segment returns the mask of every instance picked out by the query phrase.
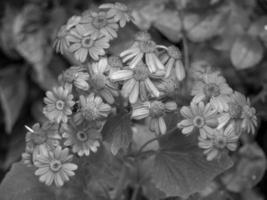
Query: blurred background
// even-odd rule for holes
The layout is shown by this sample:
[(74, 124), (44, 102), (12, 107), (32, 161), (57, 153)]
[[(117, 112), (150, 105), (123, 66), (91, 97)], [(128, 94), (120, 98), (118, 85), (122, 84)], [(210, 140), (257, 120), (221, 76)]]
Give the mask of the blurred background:
[[(119, 33), (120, 39), (114, 41), (109, 53), (118, 54), (131, 40), (138, 29), (149, 31), (158, 43), (167, 44), (174, 44), (182, 49), (183, 55), (187, 57), (188, 66), (201, 65), (209, 65), (221, 70), (226, 79), (232, 87), (250, 97), (252, 104), (256, 107), (259, 124), (255, 137), (243, 139), (251, 142), (255, 139), (258, 145), (256, 150), (267, 153), (267, 59), (266, 55), (267, 41), (267, 0), (155, 0), (125, 0), (118, 2), (123, 2), (130, 8), (136, 24), (129, 25)], [(1, 105), (0, 114), (0, 182), (13, 163), (19, 160), (21, 155), (25, 148), (25, 136), (26, 130), (23, 125), (31, 125), (36, 122), (41, 122), (45, 119), (42, 113), (43, 99), (45, 91), (57, 84), (57, 77), (61, 71), (76, 63), (71, 56), (62, 56), (54, 52), (52, 45), (58, 30), (67, 20), (71, 16), (80, 13), (89, 8), (96, 8), (99, 4), (116, 1), (88, 0), (0, 0), (0, 7), (0, 101)], [(256, 184), (251, 183), (252, 192), (241, 198), (249, 200), (267, 198), (267, 176), (261, 172), (257, 180), (253, 180)], [(233, 192), (240, 196), (245, 191), (233, 188)], [(257, 170), (264, 170), (266, 167), (257, 166)], [(253, 163), (251, 158), (245, 165)]]

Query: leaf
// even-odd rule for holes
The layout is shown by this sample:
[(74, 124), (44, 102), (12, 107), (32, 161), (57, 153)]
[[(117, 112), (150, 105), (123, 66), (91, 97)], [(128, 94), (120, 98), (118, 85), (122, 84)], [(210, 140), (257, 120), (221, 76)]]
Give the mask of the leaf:
[(154, 162), (152, 172), (152, 179), (156, 186), (161, 190), (166, 193), (167, 197), (174, 196), (179, 196), (185, 198), (194, 193), (198, 192), (202, 190), (218, 175), (226, 170), (232, 166), (232, 162), (230, 158), (226, 155), (220, 159), (212, 161), (207, 161), (201, 149), (197, 145), (197, 139), (194, 135), (186, 136), (182, 135), (180, 131), (177, 130), (170, 134), (164, 135), (160, 141), (160, 149), (154, 158)]
[(174, 42), (178, 42), (181, 38), (181, 21), (178, 15), (177, 11), (167, 10), (165, 10), (159, 14), (157, 19), (154, 23), (154, 26), (164, 35), (171, 41)]
[(0, 80), (0, 95), (1, 105), (4, 112), (5, 125), (5, 129), (7, 133), (10, 133), (15, 123), (18, 118), (26, 97), (27, 90), (27, 86), (25, 80), (23, 76), (24, 74), (16, 70), (15, 67), (8, 66), (8, 70), (0, 72), (1, 79)]
[(49, 199), (54, 200), (55, 196), (51, 190), (51, 188), (47, 187), (39, 182), (37, 177), (34, 174), (34, 170), (35, 169), (26, 167), (24, 164), (20, 163), (14, 163), (10, 171), (3, 180), (0, 186), (0, 188), (1, 200), (27, 200), (32, 199), (45, 200)]
[(221, 27), (222, 22), (225, 18), (226, 15), (223, 11), (222, 13), (218, 12), (220, 13), (215, 13), (202, 16), (198, 14), (192, 13), (188, 13), (184, 15), (183, 23), (186, 34), (187, 37), (193, 42), (202, 42), (211, 38), (218, 34)]
[(234, 42), (230, 54), (232, 64), (238, 69), (240, 70), (252, 67), (259, 63), (263, 57), (263, 48), (259, 41), (256, 38), (245, 35), (240, 37)]
[(130, 143), (132, 139), (131, 121), (129, 115), (128, 115), (124, 113), (123, 114), (110, 117), (105, 124), (102, 131), (103, 136), (103, 140), (107, 142), (111, 145), (111, 152), (115, 155), (117, 154), (120, 149), (126, 150)]

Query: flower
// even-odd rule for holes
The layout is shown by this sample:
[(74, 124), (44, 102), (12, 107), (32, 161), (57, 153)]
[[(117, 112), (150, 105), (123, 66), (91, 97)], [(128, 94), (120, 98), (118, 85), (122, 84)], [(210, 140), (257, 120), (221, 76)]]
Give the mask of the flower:
[(62, 129), (63, 133), (63, 137), (67, 139), (64, 143), (65, 146), (71, 146), (73, 152), (78, 154), (80, 156), (86, 155), (87, 157), (90, 153), (90, 151), (95, 152), (96, 152), (98, 147), (100, 146), (99, 139), (101, 138), (101, 134), (99, 130), (91, 127), (90, 124), (84, 123), (79, 126), (78, 126), (73, 122), (71, 121), (67, 124), (63, 124)]
[(82, 90), (86, 90), (85, 91), (89, 89), (89, 85), (87, 81), (89, 80), (89, 75), (86, 71), (85, 73), (85, 68), (82, 66), (73, 66), (63, 72), (59, 77), (59, 80), (64, 83), (72, 84), (76, 87)]
[(153, 97), (159, 97), (160, 93), (153, 83), (150, 78), (151, 77), (149, 72), (145, 64), (141, 62), (133, 69), (131, 68), (117, 71), (110, 74), (110, 79), (113, 81), (124, 81), (123, 86), (121, 92), (124, 98), (129, 98), (129, 102), (133, 104), (137, 102), (139, 96), (142, 101), (148, 100), (147, 99), (147, 93), (148, 93)]
[(228, 101), (228, 106), (226, 112), (221, 113), (221, 115), (219, 118), (219, 128), (223, 127), (227, 124), (232, 122), (233, 123), (234, 123), (238, 131), (241, 127), (241, 130), (244, 130), (253, 134), (255, 133), (255, 128), (257, 125), (257, 119), (255, 113), (256, 113), (255, 108), (251, 107), (250, 102), (250, 100), (248, 99), (242, 94), (236, 91), (231, 95), (231, 99), (229, 103)]
[(53, 148), (57, 146), (59, 143), (59, 141), (61, 138), (58, 131), (58, 124), (48, 121), (46, 121), (41, 127), (39, 123), (34, 124), (31, 129), (27, 126), (25, 126), (28, 131), (25, 138), (26, 142), (26, 145), (34, 149), (41, 145), (46, 144), (49, 148)]
[(22, 155), (22, 160), (25, 165), (29, 167), (33, 166), (33, 148), (30, 147), (26, 145), (25, 151), (26, 152), (22, 153), (21, 157)]
[(102, 101), (101, 97), (97, 96), (96, 97), (94, 93), (92, 93), (86, 97), (82, 95), (81, 97), (80, 95), (80, 108), (78, 112), (74, 115), (74, 119), (75, 123), (79, 125), (80, 124), (85, 120), (89, 121), (87, 122), (92, 122), (98, 120), (100, 120), (107, 117), (111, 110), (112, 109), (110, 105), (103, 103), (103, 99)]
[(204, 100), (210, 100), (210, 103), (220, 112), (227, 109), (228, 104), (229, 100), (229, 95), (233, 92), (222, 76), (218, 75), (219, 74), (215, 72), (213, 73), (205, 74), (202, 80), (199, 80), (194, 83), (191, 93), (194, 97), (192, 100), (193, 103), (197, 103)]
[(48, 119), (54, 122), (60, 123), (61, 121), (66, 123), (68, 119), (68, 116), (72, 114), (72, 108), (75, 103), (73, 100), (73, 96), (71, 93), (71, 88), (69, 87), (65, 87), (59, 86), (61, 87), (54, 87), (52, 91), (47, 91), (46, 94), (47, 97), (44, 98), (44, 102), (46, 105), (43, 110), (43, 112)]
[(99, 6), (100, 9), (109, 9), (107, 13), (107, 17), (113, 17), (115, 22), (119, 22), (120, 26), (120, 27), (124, 27), (128, 21), (130, 21), (129, 11), (126, 5), (121, 3), (115, 2), (117, 3), (112, 4), (112, 3), (101, 4), (103, 5)]
[(143, 39), (141, 40), (135, 40), (134, 44), (128, 49), (122, 52), (121, 51), (120, 57), (122, 57), (123, 62), (128, 62), (130, 59), (129, 66), (132, 69), (136, 67), (142, 60), (142, 59), (145, 55), (145, 60), (148, 67), (151, 73), (153, 73), (157, 71), (158, 70), (165, 70), (165, 68), (157, 56), (156, 53), (157, 48), (161, 48), (162, 47), (158, 45), (148, 37), (144, 34), (140, 34), (136, 37), (139, 39)]
[(214, 130), (213, 134), (208, 136), (208, 137), (203, 138), (201, 135), (199, 138), (198, 146), (203, 149), (205, 149), (203, 153), (207, 155), (207, 160), (210, 161), (217, 157), (221, 157), (222, 152), (227, 151), (234, 151), (237, 149), (238, 141), (239, 138), (235, 132), (235, 130), (234, 126), (230, 125), (225, 128), (225, 130), (221, 129), (218, 129)]
[(35, 165), (38, 169), (35, 171), (35, 175), (40, 177), (39, 178), (40, 182), (44, 182), (46, 185), (50, 185), (54, 182), (58, 187), (63, 186), (64, 182), (69, 181), (69, 177), (73, 176), (75, 175), (74, 171), (78, 168), (76, 164), (72, 163), (71, 162), (73, 156), (69, 154), (69, 149), (67, 148), (63, 149), (59, 146), (53, 151), (49, 151), (46, 153), (40, 154), (37, 161), (36, 161)]
[(81, 16), (73, 16), (67, 21), (66, 28), (68, 30), (70, 30), (75, 27), (79, 24), (81, 20)]
[(107, 57), (103, 57), (97, 62), (91, 64), (93, 65), (89, 65), (88, 68), (90, 72), (90, 76), (91, 75), (89, 80), (91, 88), (93, 92), (101, 97), (107, 102), (110, 104), (113, 104), (115, 100), (114, 97), (118, 96), (119, 94), (117, 87), (117, 85), (111, 82), (108, 77), (107, 74), (109, 68), (108, 67)]
[(176, 110), (177, 106), (175, 102), (169, 101), (170, 102), (163, 103), (160, 101), (153, 101), (151, 102), (145, 102), (141, 104), (134, 105), (131, 117), (134, 119), (138, 120), (149, 117), (150, 119), (150, 128), (151, 130), (156, 132), (157, 133), (165, 134), (167, 129), (166, 124), (164, 118), (163, 118), (166, 112), (170, 112)]
[(178, 80), (181, 81), (185, 78), (185, 71), (184, 66), (181, 59), (181, 54), (180, 50), (176, 47), (172, 45), (167, 48), (167, 53), (162, 56), (161, 61), (166, 67), (166, 71), (165, 78), (167, 78), (172, 74), (173, 68), (175, 69), (175, 73)]
[(103, 35), (110, 40), (117, 37), (118, 24), (114, 21), (114, 19), (109, 17), (106, 12), (100, 11), (102, 12), (93, 12), (87, 13), (83, 15), (81, 21), (81, 25), (79, 26), (83, 26), (86, 31), (87, 34), (91, 35), (92, 38), (97, 38), (99, 35)]
[(97, 60), (98, 60), (100, 55), (101, 56), (105, 54), (104, 48), (105, 49), (109, 48), (109, 39), (100, 35), (97, 37), (93, 37), (89, 35), (85, 28), (81, 26), (77, 26), (75, 29), (71, 30), (69, 35), (67, 36), (67, 40), (70, 42), (69, 51), (73, 53), (74, 53), (75, 60), (76, 59), (81, 62), (83, 62), (87, 59), (88, 53), (92, 59)]
[(216, 109), (213, 108), (210, 103), (209, 103), (205, 105), (204, 104), (203, 102), (199, 102), (198, 104), (194, 103), (191, 103), (191, 105), (187, 107), (188, 106), (183, 106), (180, 111), (181, 115), (186, 118), (177, 124), (178, 128), (182, 129), (182, 133), (186, 135), (190, 134), (195, 128), (199, 130), (200, 134), (203, 138), (205, 138), (209, 135), (213, 134), (214, 130), (213, 128), (216, 128), (218, 124), (217, 113)]
[(56, 38), (53, 44), (53, 48), (55, 48), (55, 50), (57, 53), (61, 53), (63, 55), (68, 48), (69, 47), (69, 43), (66, 37), (68, 35), (68, 31), (65, 25), (61, 26), (61, 27), (57, 33)]

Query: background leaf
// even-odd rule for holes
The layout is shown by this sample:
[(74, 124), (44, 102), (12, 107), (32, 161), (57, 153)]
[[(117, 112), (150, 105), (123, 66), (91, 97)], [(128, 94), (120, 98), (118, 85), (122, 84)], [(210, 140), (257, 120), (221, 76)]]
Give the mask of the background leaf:
[(179, 196), (185, 198), (194, 193), (200, 191), (206, 187), (215, 177), (227, 169), (232, 166), (232, 162), (230, 158), (225, 155), (220, 159), (212, 161), (211, 162), (207, 161), (201, 149), (197, 145), (197, 141), (194, 135), (189, 136), (185, 136), (181, 134), (181, 132), (177, 130), (172, 133), (165, 136), (159, 141), (160, 145), (160, 149), (156, 155), (154, 159), (154, 163), (152, 171), (152, 178), (156, 186), (161, 190), (166, 193), (167, 196)]

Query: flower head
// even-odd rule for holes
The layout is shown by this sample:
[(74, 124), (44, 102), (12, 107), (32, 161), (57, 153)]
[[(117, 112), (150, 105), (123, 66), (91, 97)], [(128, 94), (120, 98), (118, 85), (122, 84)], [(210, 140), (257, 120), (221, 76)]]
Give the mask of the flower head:
[(89, 125), (91, 124), (84, 123), (78, 126), (73, 122), (71, 121), (67, 124), (63, 124), (62, 128), (63, 132), (63, 137), (67, 139), (64, 143), (65, 146), (71, 146), (73, 152), (78, 154), (80, 156), (86, 155), (87, 157), (90, 153), (90, 151), (95, 152), (96, 152), (98, 147), (100, 146), (99, 139), (101, 138), (101, 134), (99, 130), (94, 128)]
[(166, 124), (164, 118), (163, 118), (166, 112), (176, 111), (177, 107), (176, 103), (171, 101), (169, 102), (164, 103), (160, 101), (153, 101), (151, 102), (147, 102), (140, 104), (134, 105), (131, 117), (134, 119), (138, 120), (149, 117), (150, 119), (150, 129), (158, 134), (165, 134), (167, 129)]
[(100, 55), (101, 56), (105, 54), (104, 48), (105, 49), (109, 48), (109, 40), (107, 37), (103, 37), (103, 35), (98, 35), (98, 37), (93, 37), (89, 34), (85, 28), (81, 26), (77, 26), (75, 29), (71, 30), (69, 35), (67, 36), (67, 40), (70, 42), (69, 51), (73, 53), (74, 53), (74, 57), (79, 61), (81, 62), (85, 62), (87, 58), (88, 54), (92, 59), (97, 60), (98, 60)]
[(101, 11), (99, 12), (91, 12), (88, 14), (83, 15), (81, 21), (81, 25), (85, 29), (87, 34), (90, 34), (92, 38), (96, 38), (100, 35), (103, 35), (110, 40), (111, 39), (116, 38), (117, 36), (118, 25), (113, 18), (110, 18), (107, 13), (108, 12)]
[(82, 90), (86, 90), (85, 91), (89, 89), (89, 85), (87, 81), (89, 80), (89, 75), (86, 71), (85, 73), (85, 68), (82, 66), (73, 66), (63, 72), (59, 77), (59, 80), (64, 83), (72, 84), (76, 87)]
[(177, 126), (182, 129), (182, 133), (186, 135), (192, 133), (194, 129), (198, 129), (202, 137), (205, 138), (209, 135), (213, 134), (214, 130), (217, 126), (218, 125), (217, 112), (208, 102), (205, 106), (203, 102), (199, 102), (198, 104), (195, 103), (191, 103), (191, 105), (187, 107), (188, 106), (183, 106), (180, 111), (181, 114), (185, 119), (178, 123)]
[(61, 27), (57, 33), (56, 38), (53, 44), (53, 48), (54, 47), (56, 52), (63, 54), (64, 54), (67, 49), (68, 51), (69, 43), (66, 37), (68, 34), (69, 33), (66, 27), (66, 25), (65, 25), (61, 26)]
[(227, 124), (230, 123), (234, 123), (236, 127), (237, 130), (244, 130), (253, 134), (255, 133), (255, 128), (257, 125), (257, 119), (255, 113), (256, 113), (255, 108), (251, 107), (249, 99), (248, 99), (242, 94), (238, 92), (234, 92), (231, 96), (231, 98), (229, 102), (228, 101), (228, 106), (225, 112), (221, 113), (221, 115), (219, 118), (219, 128), (223, 127)]
[(110, 79), (113, 81), (124, 81), (123, 86), (121, 92), (124, 98), (129, 98), (130, 103), (134, 104), (135, 103), (136, 103), (139, 97), (143, 101), (147, 100), (149, 94), (153, 97), (159, 97), (160, 93), (159, 91), (154, 84), (150, 79), (151, 75), (146, 66), (144, 63), (140, 62), (134, 69), (130, 68), (117, 71), (110, 74)]
[(92, 65), (89, 65), (88, 68), (90, 72), (90, 76), (91, 74), (89, 81), (91, 88), (92, 91), (96, 94), (103, 98), (104, 100), (110, 104), (113, 104), (115, 100), (114, 97), (118, 96), (119, 94), (117, 87), (117, 85), (110, 81), (108, 77), (107, 73), (109, 69), (108, 66), (108, 62), (106, 57), (102, 57), (98, 62), (92, 63)]
[(81, 97), (80, 95), (80, 108), (78, 112), (74, 115), (74, 119), (75, 123), (79, 125), (80, 124), (85, 120), (89, 122), (93, 122), (97, 120), (101, 120), (107, 117), (108, 115), (111, 111), (111, 106), (102, 102), (104, 101), (99, 96), (95, 96), (95, 95), (96, 94), (92, 93), (86, 97), (82, 95)]
[(181, 81), (185, 78), (185, 70), (182, 62), (182, 58), (180, 50), (177, 47), (173, 46), (169, 46), (167, 50), (167, 53), (162, 56), (161, 61), (165, 66), (166, 64), (166, 72), (165, 76), (166, 78), (170, 76), (173, 72), (173, 68), (175, 71), (175, 73), (178, 80)]
[(25, 138), (26, 142), (26, 145), (34, 149), (40, 145), (46, 144), (49, 148), (53, 148), (57, 146), (61, 137), (58, 130), (59, 128), (58, 124), (48, 121), (46, 121), (41, 127), (39, 123), (34, 124), (30, 129), (27, 125), (26, 127), (28, 131)]
[(221, 129), (218, 129), (214, 130), (213, 134), (206, 137), (205, 138), (201, 136), (199, 137), (199, 141), (198, 146), (203, 149), (205, 149), (203, 153), (207, 155), (207, 160), (212, 160), (217, 157), (220, 157), (223, 152), (226, 151), (235, 151), (237, 147), (239, 138), (235, 132), (235, 130), (234, 126), (230, 125), (225, 128), (225, 130)]
[(64, 182), (69, 181), (69, 177), (70, 177), (75, 175), (74, 171), (78, 168), (76, 164), (71, 163), (72, 158), (73, 156), (69, 154), (69, 150), (68, 148), (62, 149), (59, 145), (55, 150), (46, 152), (44, 152), (40, 154), (35, 164), (35, 165), (38, 169), (35, 171), (35, 175), (40, 177), (39, 178), (40, 182), (44, 182), (46, 185), (50, 185), (54, 182), (58, 187), (63, 186)]
[(75, 16), (77, 15), (73, 16), (72, 17), (68, 19), (66, 26), (67, 31), (68, 30), (72, 30), (71, 29), (76, 27), (80, 22), (81, 20), (81, 16)]
[(158, 47), (159, 48), (161, 47), (158, 45), (148, 37), (144, 37), (147, 35), (145, 33), (143, 37), (138, 38), (143, 40), (136, 40), (130, 48), (122, 52), (121, 51), (120, 57), (122, 57), (123, 62), (129, 62), (129, 67), (132, 69), (136, 67), (142, 60), (143, 57), (145, 57), (146, 64), (149, 69), (151, 73), (153, 73), (159, 70), (165, 70), (164, 66), (159, 59), (156, 53)]
[(69, 87), (65, 87), (59, 86), (61, 87), (56, 87), (51, 91), (47, 91), (46, 93), (46, 97), (44, 98), (44, 102), (46, 105), (43, 110), (43, 112), (48, 119), (54, 122), (61, 123), (59, 122), (64, 122), (66, 123), (68, 119), (68, 116), (72, 114), (72, 108), (74, 104), (75, 104), (73, 100), (73, 96), (71, 93), (71, 88)]
[(112, 3), (103, 4), (100, 6), (98, 7), (101, 9), (109, 9), (107, 13), (108, 18), (113, 17), (115, 22), (119, 22), (120, 26), (120, 27), (124, 27), (128, 21), (130, 21), (131, 17), (130, 19), (129, 11), (126, 5), (121, 3), (115, 2), (117, 3), (111, 4)]
[(193, 87), (191, 93), (194, 97), (192, 101), (192, 102), (197, 103), (204, 100), (210, 100), (211, 104), (220, 112), (226, 109), (227, 108), (227, 104), (229, 100), (229, 95), (232, 94), (232, 90), (226, 82), (224, 78), (216, 73), (212, 73), (208, 74), (205, 74), (205, 76), (203, 76), (203, 79), (195, 82)]

